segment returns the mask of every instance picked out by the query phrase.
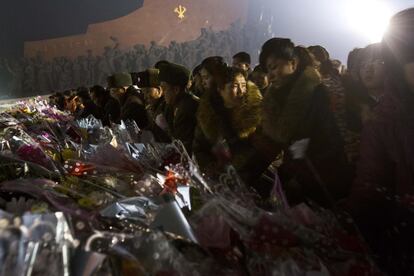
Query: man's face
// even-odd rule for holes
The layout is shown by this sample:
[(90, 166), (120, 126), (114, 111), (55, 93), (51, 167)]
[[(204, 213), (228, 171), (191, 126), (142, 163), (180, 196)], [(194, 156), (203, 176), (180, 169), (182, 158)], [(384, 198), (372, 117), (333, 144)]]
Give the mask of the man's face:
[(269, 84), (268, 78), (266, 74), (264, 72), (256, 71), (252, 73), (251, 78), (252, 80), (256, 85), (259, 89), (263, 89), (267, 87)]
[(288, 78), (296, 72), (297, 66), (297, 62), (295, 59), (291, 60), (280, 59), (273, 57), (275, 56), (272, 56), (268, 57), (266, 62), (267, 74), (269, 82), (273, 84), (274, 85), (279, 86), (285, 82)]
[(124, 88), (110, 88), (110, 92), (111, 96), (116, 98), (118, 99), (125, 93), (126, 89)]
[(250, 64), (242, 62), (240, 59), (236, 58), (233, 59), (232, 67), (237, 68), (246, 72), (250, 69)]
[(382, 88), (384, 84), (385, 72), (385, 68), (384, 63), (382, 60), (376, 59), (369, 59), (365, 60), (361, 63), (359, 75), (362, 83), (368, 89), (377, 89)]
[(148, 102), (152, 102), (158, 99), (162, 96), (162, 91), (161, 87), (149, 87), (147, 88), (142, 88), (142, 90), (144, 94), (145, 100)]
[(166, 103), (170, 105), (173, 104), (175, 99), (179, 92), (179, 87), (171, 85), (171, 84), (165, 82), (161, 82), (161, 88), (165, 96), (164, 95)]
[(412, 63), (405, 64), (404, 67), (404, 75), (406, 82), (408, 85), (412, 93), (413, 92), (414, 94), (414, 62), (410, 62)]

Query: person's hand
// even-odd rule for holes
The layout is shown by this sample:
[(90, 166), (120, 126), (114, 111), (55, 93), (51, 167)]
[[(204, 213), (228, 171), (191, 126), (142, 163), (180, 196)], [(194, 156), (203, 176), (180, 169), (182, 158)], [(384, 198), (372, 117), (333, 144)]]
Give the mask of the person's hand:
[(221, 141), (220, 141), (213, 146), (212, 152), (213, 154), (216, 158), (218, 162), (219, 163), (224, 165), (225, 164), (229, 163), (231, 160), (231, 153), (229, 147), (224, 139)]
[(155, 121), (156, 125), (162, 129), (162, 130), (166, 131), (168, 128), (168, 124), (166, 120), (164, 115), (162, 114), (160, 114), (156, 117)]

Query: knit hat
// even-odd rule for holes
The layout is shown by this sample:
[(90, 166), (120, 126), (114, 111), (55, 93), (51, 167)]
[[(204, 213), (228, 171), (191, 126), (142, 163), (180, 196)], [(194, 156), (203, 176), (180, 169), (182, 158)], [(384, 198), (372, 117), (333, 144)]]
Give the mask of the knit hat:
[(132, 78), (130, 73), (118, 73), (108, 77), (107, 81), (108, 83), (108, 87), (113, 88), (118, 88), (125, 87), (133, 85)]
[(160, 67), (159, 81), (162, 82), (162, 81), (170, 84), (179, 86), (184, 87), (188, 84), (190, 77), (190, 71), (186, 68), (184, 66), (172, 63), (168, 63), (166, 64), (162, 64)]

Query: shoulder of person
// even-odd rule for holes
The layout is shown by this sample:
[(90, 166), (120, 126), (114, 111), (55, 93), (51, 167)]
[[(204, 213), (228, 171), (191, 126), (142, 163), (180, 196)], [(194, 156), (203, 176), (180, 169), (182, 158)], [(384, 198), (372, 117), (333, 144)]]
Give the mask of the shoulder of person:
[(264, 99), (260, 90), (253, 82), (249, 81), (247, 83), (247, 101), (251, 103), (259, 103)]
[(186, 92), (180, 100), (177, 106), (179, 108), (193, 109), (197, 109), (199, 101), (198, 101), (191, 95), (187, 93)]

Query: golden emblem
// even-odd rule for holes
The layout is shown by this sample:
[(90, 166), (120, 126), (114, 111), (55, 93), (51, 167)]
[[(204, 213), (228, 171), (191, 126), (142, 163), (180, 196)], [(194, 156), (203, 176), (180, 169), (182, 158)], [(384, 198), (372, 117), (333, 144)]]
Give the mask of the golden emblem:
[(179, 6), (175, 8), (174, 12), (178, 14), (178, 18), (183, 19), (185, 16), (185, 14), (187, 10), (184, 6), (180, 5)]

